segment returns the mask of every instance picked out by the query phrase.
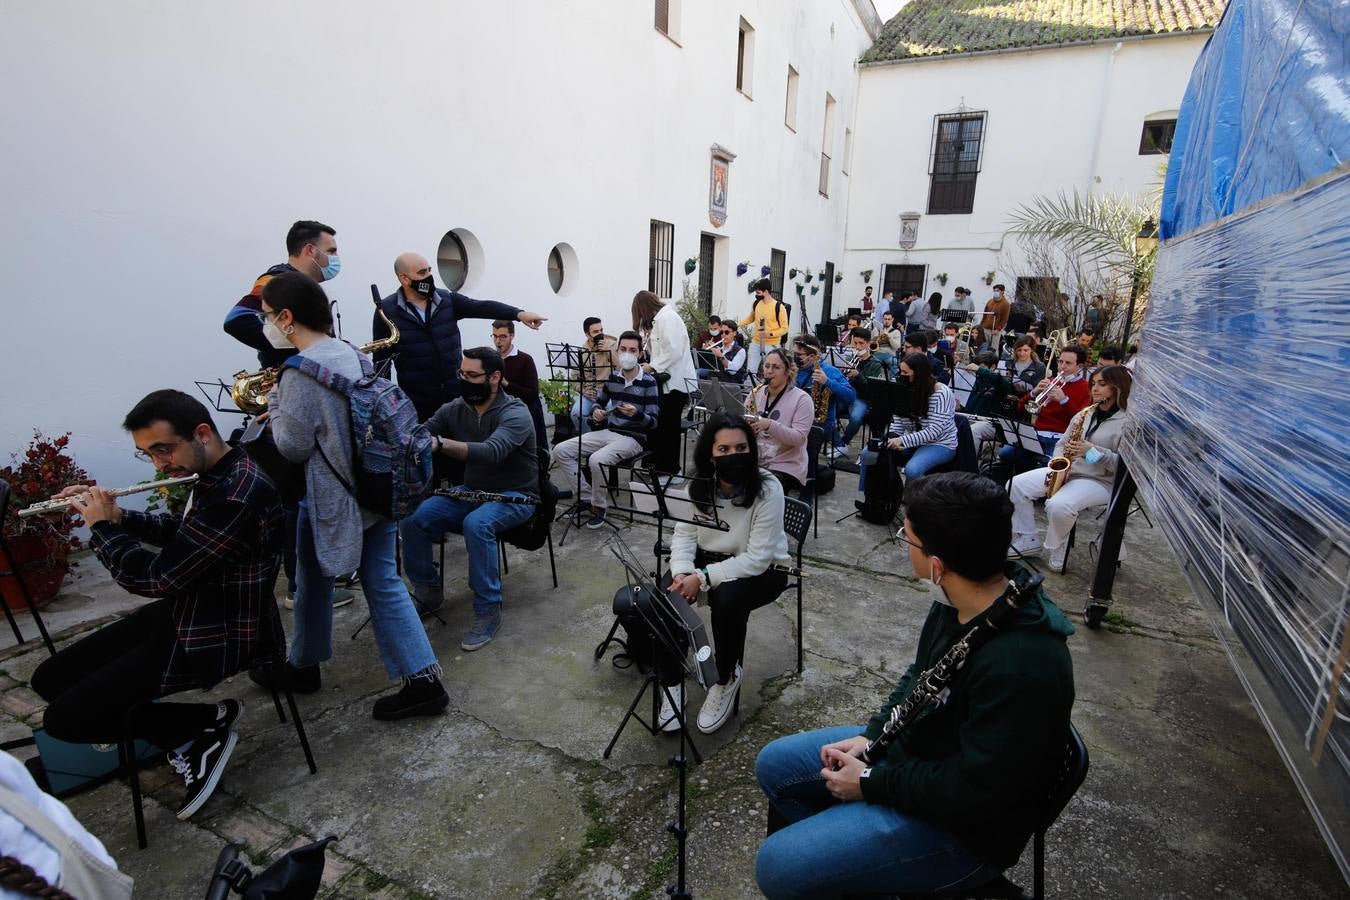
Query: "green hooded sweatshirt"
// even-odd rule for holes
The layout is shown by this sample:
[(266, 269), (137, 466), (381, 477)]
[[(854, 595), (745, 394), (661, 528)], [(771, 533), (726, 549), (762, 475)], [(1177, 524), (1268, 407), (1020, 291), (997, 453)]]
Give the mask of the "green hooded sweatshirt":
[[(1067, 736), (1074, 694), (1072, 664), (1065, 640), (1075, 628), (1041, 591), (1015, 613), (1012, 623), (970, 656), (949, 684), (944, 698), (907, 727), (860, 784), (867, 802), (885, 804), (951, 831), (978, 859), (1003, 870), (1014, 865), (1034, 830), (1032, 818), (1056, 772)], [(918, 675), (933, 665), (960, 638), (987, 618), (986, 611), (962, 626), (954, 608), (934, 602), (923, 627), (915, 660), (864, 733), (869, 740), (879, 736), (892, 708), (908, 694)], [(1013, 563), (1006, 572), (1020, 585), (1030, 577), (1026, 569)]]

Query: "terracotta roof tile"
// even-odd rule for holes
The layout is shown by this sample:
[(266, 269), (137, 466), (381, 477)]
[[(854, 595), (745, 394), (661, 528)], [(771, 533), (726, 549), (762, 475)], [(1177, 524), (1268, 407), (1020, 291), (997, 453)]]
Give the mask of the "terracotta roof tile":
[(874, 45), (862, 56), (863, 63), (966, 52), (1064, 44), (1136, 35), (1177, 33), (1214, 28), (1223, 13), (1226, 0), (912, 0), (886, 24)]

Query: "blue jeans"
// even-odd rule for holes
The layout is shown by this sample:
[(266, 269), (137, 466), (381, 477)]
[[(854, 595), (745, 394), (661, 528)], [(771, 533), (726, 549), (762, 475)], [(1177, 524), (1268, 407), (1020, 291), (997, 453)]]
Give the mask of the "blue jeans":
[[(1006, 445), (999, 449), (999, 458), (1003, 460), (1012, 460), (1016, 463), (1035, 461), (1032, 454), (1019, 446)], [(1058, 438), (1050, 438), (1037, 434), (1046, 459), (1053, 457), (1055, 447), (1058, 442)], [(1038, 465), (1044, 462), (1040, 461)]]
[(579, 432), (582, 419), (589, 417), (596, 405), (596, 401), (583, 395), (579, 395), (575, 401), (570, 411), (570, 414), (577, 429)]
[[(913, 449), (904, 465), (904, 473), (906, 482), (923, 476), (936, 467), (951, 461), (955, 455), (955, 449), (939, 445), (924, 445)], [(858, 491), (864, 491), (867, 469), (871, 466), (860, 461)]]
[(756, 777), (767, 798), (790, 824), (767, 838), (760, 847), (756, 862), (756, 878), (760, 889), (769, 899), (834, 897), (842, 893), (879, 894), (898, 892), (924, 893), (979, 885), (998, 876), (998, 871), (982, 863), (949, 832), (883, 804), (837, 801), (830, 795), (821, 776), (820, 747), (863, 733), (859, 726), (839, 726), (781, 737), (764, 746), (756, 760)]
[[(400, 525), (403, 542), (403, 561), (410, 581), (422, 585), (440, 585), (442, 577), (433, 561), (433, 546), (447, 531), (463, 534), (469, 560), (469, 583), (474, 596), (475, 613), (488, 613), (498, 610), (502, 601), (497, 534), (527, 522), (535, 512), (535, 505), (492, 502), (478, 504), (433, 495), (422, 502), (414, 513), (403, 520)], [(517, 492), (505, 492), (514, 496), (525, 496)]]
[(865, 421), (869, 408), (868, 403), (862, 399), (855, 399), (849, 413), (849, 423), (843, 434), (842, 443), (848, 445), (861, 428)]
[[(391, 679), (412, 675), (437, 666), (436, 657), (396, 565), (396, 526), (392, 521), (381, 520), (364, 531), (360, 570), (361, 587), (369, 608), (374, 633), (380, 656)], [(308, 506), (303, 500), (298, 509), (297, 552), (297, 591), (295, 595), (294, 633), (288, 661), (295, 667), (311, 666), (332, 657), (332, 597), (335, 578), (323, 576), (316, 555)]]

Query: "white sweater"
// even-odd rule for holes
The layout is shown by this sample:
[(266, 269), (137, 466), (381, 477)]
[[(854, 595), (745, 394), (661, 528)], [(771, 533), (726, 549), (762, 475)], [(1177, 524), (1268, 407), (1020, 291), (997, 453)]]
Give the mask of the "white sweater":
[(664, 388), (664, 392), (676, 391), (686, 393), (690, 391), (690, 386), (696, 379), (696, 372), (693, 364), (688, 333), (685, 324), (673, 306), (667, 304), (655, 315), (648, 344), (650, 363), (656, 373), (669, 373), (670, 377)]
[(708, 566), (709, 583), (713, 588), (726, 581), (757, 576), (774, 564), (791, 565), (784, 524), (784, 495), (780, 482), (766, 470), (760, 468), (761, 488), (754, 504), (748, 508), (734, 505), (727, 499), (718, 496), (716, 506), (717, 517), (729, 526), (727, 531), (677, 522), (671, 545), (671, 573), (678, 577), (695, 571), (695, 553), (699, 548), (719, 554), (731, 554), (731, 558)]

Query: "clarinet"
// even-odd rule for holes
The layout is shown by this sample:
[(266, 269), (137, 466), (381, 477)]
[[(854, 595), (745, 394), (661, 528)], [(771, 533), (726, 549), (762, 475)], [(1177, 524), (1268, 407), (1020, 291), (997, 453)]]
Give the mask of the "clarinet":
[(537, 499), (476, 490), (462, 489), (439, 489), (433, 492), (437, 496), (473, 503), (481, 503), (496, 502), (521, 505), (530, 505), (539, 503)]
[(1010, 581), (1009, 588), (992, 604), (984, 623), (973, 629), (957, 642), (931, 667), (919, 675), (917, 684), (904, 699), (893, 707), (880, 735), (868, 743), (860, 758), (869, 766), (879, 762), (905, 727), (911, 723), (946, 690), (947, 686), (969, 657), (999, 631), (1011, 618), (1040, 588), (1044, 576), (1036, 574), (1020, 588)]

